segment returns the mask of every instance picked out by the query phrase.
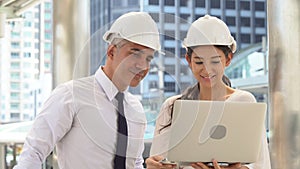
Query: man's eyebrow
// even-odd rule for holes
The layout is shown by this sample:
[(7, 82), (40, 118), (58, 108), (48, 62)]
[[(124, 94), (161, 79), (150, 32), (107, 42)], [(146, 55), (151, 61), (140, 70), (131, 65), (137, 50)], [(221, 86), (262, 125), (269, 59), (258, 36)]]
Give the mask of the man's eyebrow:
[(136, 48), (131, 48), (130, 50), (134, 52), (137, 52), (144, 53), (144, 51), (140, 49)]
[[(130, 51), (134, 52), (138, 52), (143, 54), (146, 52), (142, 51), (145, 49), (131, 48)], [(153, 55), (149, 55), (146, 57), (151, 57), (152, 60), (154, 57)]]

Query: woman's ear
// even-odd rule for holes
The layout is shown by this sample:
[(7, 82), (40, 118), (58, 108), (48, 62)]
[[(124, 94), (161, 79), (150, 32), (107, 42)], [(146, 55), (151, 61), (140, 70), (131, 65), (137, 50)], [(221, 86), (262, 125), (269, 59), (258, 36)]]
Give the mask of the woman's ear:
[(226, 64), (225, 65), (226, 67), (230, 65), (232, 57), (233, 57), (233, 53), (229, 53), (227, 57), (226, 58)]
[(191, 65), (191, 57), (188, 56), (188, 54), (185, 54), (185, 58), (187, 61), (189, 65), (190, 67)]

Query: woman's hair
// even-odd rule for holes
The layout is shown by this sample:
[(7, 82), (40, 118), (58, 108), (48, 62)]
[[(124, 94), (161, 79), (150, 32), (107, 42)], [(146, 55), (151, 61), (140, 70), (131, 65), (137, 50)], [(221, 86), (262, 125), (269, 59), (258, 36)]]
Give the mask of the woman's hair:
[[(185, 90), (180, 98), (176, 99), (178, 100), (182, 100), (180, 99), (187, 100), (194, 100), (188, 96), (190, 93), (195, 91), (194, 88), (197, 87), (200, 94), (200, 86), (199, 82), (197, 86), (195, 86), (191, 87)], [(224, 54), (226, 58), (228, 58), (228, 54), (232, 52), (232, 51), (228, 46), (220, 45), (213, 45), (216, 47), (221, 50)], [(161, 131), (166, 128), (170, 126), (172, 121), (173, 113), (173, 109), (174, 101), (170, 106), (171, 114), (171, 118), (168, 124), (159, 130)], [(222, 79), (224, 83), (228, 86), (231, 86), (231, 83), (229, 79), (224, 74), (222, 78)], [(188, 47), (186, 53), (188, 56), (190, 60), (192, 55), (194, 47)]]
[[(224, 54), (226, 58), (228, 58), (228, 54), (231, 53), (232, 53), (232, 51), (230, 47), (223, 45), (215, 45), (213, 46), (221, 50)], [(187, 47), (187, 53), (186, 51), (187, 56), (191, 59), (192, 53), (193, 53), (193, 49), (197, 47), (198, 46), (194, 46), (192, 47)]]

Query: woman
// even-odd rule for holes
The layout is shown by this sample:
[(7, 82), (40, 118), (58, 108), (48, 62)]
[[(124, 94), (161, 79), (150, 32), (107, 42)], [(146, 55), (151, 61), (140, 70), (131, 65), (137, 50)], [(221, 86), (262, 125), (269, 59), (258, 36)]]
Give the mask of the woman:
[[(194, 76), (198, 82), (197, 84), (189, 88), (181, 94), (167, 99), (163, 105), (159, 116), (156, 122), (156, 126), (155, 133), (151, 149), (150, 157), (146, 160), (147, 168), (173, 168), (177, 166), (173, 164), (164, 165), (159, 161), (165, 158), (165, 154), (168, 148), (168, 134), (171, 124), (173, 102), (178, 99), (201, 100), (226, 101), (256, 102), (255, 97), (249, 92), (231, 88), (224, 80), (224, 72), (226, 67), (230, 65), (231, 60), (236, 49), (236, 43), (229, 30), (226, 24), (218, 18), (207, 15), (193, 22), (183, 43), (187, 50), (185, 57)], [(216, 160), (213, 160), (213, 168), (215, 169), (227, 168), (234, 169), (267, 169), (271, 168), (268, 148), (266, 134), (264, 133), (263, 139), (258, 161), (248, 165), (243, 165), (239, 163), (232, 164), (226, 167), (220, 167)], [(191, 167), (198, 169), (207, 169), (212, 167), (200, 162), (191, 164)]]

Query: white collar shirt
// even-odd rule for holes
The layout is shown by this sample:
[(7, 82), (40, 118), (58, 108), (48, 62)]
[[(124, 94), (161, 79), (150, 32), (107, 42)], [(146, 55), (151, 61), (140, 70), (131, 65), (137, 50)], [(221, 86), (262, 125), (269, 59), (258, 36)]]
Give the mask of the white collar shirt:
[[(94, 76), (71, 81), (58, 86), (52, 93), (45, 103), (42, 110), (38, 115), (26, 139), (17, 166), (13, 169), (40, 169), (42, 164), (56, 145), (58, 165), (60, 169), (78, 169), (89, 168), (93, 169), (98, 168), (108, 169), (113, 168), (113, 160), (116, 149), (117, 129), (117, 125), (116, 121), (117, 117), (116, 107), (117, 103), (115, 96), (118, 92), (117, 88), (113, 84), (105, 74), (100, 67)], [(144, 147), (143, 139), (146, 125), (146, 120), (142, 105), (138, 99), (126, 90), (124, 93), (124, 108), (128, 126), (128, 142), (126, 164), (126, 168), (143, 168), (143, 159), (142, 155)]]

